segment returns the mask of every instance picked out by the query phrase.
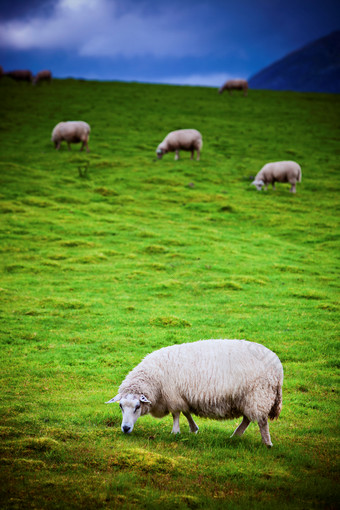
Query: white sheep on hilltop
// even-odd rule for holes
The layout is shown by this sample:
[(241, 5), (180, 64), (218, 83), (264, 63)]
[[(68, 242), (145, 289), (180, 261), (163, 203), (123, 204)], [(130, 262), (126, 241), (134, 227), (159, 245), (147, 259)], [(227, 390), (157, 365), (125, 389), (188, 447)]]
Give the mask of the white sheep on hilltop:
[(248, 90), (248, 83), (246, 80), (242, 79), (231, 79), (233, 80), (228, 80), (224, 85), (220, 87), (219, 91), (220, 95), (225, 90), (229, 91), (229, 94), (232, 95), (232, 91), (235, 90), (243, 90), (244, 94), (244, 96), (247, 96)]
[(52, 79), (52, 74), (50, 70), (43, 70), (39, 72), (38, 72), (34, 78), (33, 83), (35, 85), (44, 81), (51, 83)]
[(158, 159), (161, 159), (163, 155), (169, 152), (175, 152), (175, 160), (179, 160), (179, 150), (191, 151), (191, 159), (193, 159), (195, 149), (197, 152), (197, 160), (201, 159), (200, 158), (200, 151), (203, 145), (202, 136), (200, 132), (195, 129), (183, 129), (170, 132), (158, 146), (156, 152)]
[(14, 71), (9, 71), (5, 73), (4, 74), (9, 77), (16, 81), (23, 81), (32, 82), (33, 78), (32, 72), (29, 70), (12, 70)]
[(296, 183), (301, 181), (301, 168), (299, 164), (293, 161), (280, 161), (278, 162), (268, 163), (262, 167), (262, 168), (258, 173), (252, 183), (252, 185), (256, 186), (257, 190), (261, 190), (263, 186), (266, 191), (270, 182), (275, 190), (275, 182), (289, 182), (291, 186), (290, 192), (296, 193)]
[(123, 415), (121, 430), (125, 433), (131, 433), (138, 418), (148, 413), (159, 418), (171, 413), (173, 417), (172, 433), (180, 433), (179, 419), (181, 411), (189, 422), (190, 431), (196, 433), (199, 429), (190, 414), (220, 420), (243, 417), (243, 420), (232, 435), (242, 435), (252, 420), (258, 422), (263, 442), (268, 446), (272, 446), (267, 419), (278, 418), (282, 407), (283, 368), (277, 355), (262, 345), (244, 340), (204, 340), (195, 342), (165, 347), (146, 356), (127, 376), (120, 386), (117, 395), (106, 403), (119, 402)]
[(78, 143), (82, 142), (82, 145), (80, 149), (82, 151), (85, 146), (88, 153), (89, 152), (88, 143), (90, 131), (90, 126), (86, 122), (80, 121), (70, 121), (66, 122), (61, 122), (56, 125), (52, 132), (52, 142), (54, 142), (55, 147), (58, 151), (62, 141), (66, 141), (68, 145), (68, 149), (70, 150), (70, 143)]

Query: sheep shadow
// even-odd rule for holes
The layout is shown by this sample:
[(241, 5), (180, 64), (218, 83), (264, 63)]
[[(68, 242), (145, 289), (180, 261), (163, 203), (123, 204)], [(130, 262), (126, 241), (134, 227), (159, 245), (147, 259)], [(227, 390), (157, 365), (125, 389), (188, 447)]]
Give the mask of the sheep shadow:
[(134, 438), (133, 440), (138, 442), (146, 440), (154, 445), (157, 443), (169, 446), (170, 448), (173, 443), (180, 443), (186, 449), (194, 450), (202, 453), (208, 450), (241, 450), (250, 452), (264, 449), (267, 450), (266, 446), (262, 443), (261, 435), (257, 423), (251, 423), (248, 429), (242, 437), (235, 436), (231, 437), (238, 423), (225, 422), (224, 426), (218, 426), (214, 427), (212, 423), (206, 424), (201, 421), (199, 425), (200, 428), (197, 434), (190, 433), (186, 423), (181, 424), (181, 434), (172, 434), (170, 424), (144, 424), (140, 426), (137, 425), (132, 434), (127, 437), (127, 440)]
[(82, 166), (78, 166), (78, 168), (79, 178), (86, 179), (90, 179), (89, 173), (89, 169), (90, 163), (88, 162), (86, 162), (86, 164)]

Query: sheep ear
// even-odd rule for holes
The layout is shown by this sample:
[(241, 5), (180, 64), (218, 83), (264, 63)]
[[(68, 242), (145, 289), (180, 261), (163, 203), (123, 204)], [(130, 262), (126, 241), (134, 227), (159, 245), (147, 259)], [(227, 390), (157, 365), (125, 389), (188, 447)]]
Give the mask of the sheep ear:
[(140, 402), (144, 403), (148, 403), (151, 404), (151, 402), (143, 395), (141, 395), (139, 399), (140, 401)]
[(108, 401), (104, 403), (107, 404), (108, 404), (116, 402), (120, 400), (121, 399), (121, 395), (119, 394), (117, 395)]

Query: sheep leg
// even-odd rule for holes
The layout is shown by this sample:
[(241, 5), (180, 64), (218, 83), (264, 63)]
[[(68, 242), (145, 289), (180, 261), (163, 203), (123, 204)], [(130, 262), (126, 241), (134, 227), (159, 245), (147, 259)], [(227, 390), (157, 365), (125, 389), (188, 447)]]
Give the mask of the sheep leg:
[(268, 186), (267, 182), (264, 186), (264, 190), (267, 191)]
[(86, 140), (82, 142), (82, 147), (81, 145), (80, 151), (84, 151), (83, 150), (86, 146), (86, 151), (89, 152), (88, 144)]
[(292, 193), (296, 193), (296, 184), (294, 184), (296, 183), (292, 184), (290, 191)]
[(71, 148), (70, 143), (66, 143), (68, 144), (68, 149), (70, 152)]
[(194, 157), (194, 150), (192, 150), (191, 153), (191, 161)]
[(175, 412), (177, 413), (172, 413), (173, 419), (173, 426), (172, 431), (171, 433), (175, 434), (180, 433), (180, 427), (179, 422), (180, 412)]
[(265, 445), (269, 447), (272, 447), (273, 445), (271, 441), (269, 430), (269, 426), (268, 423), (267, 418), (263, 418), (257, 421), (260, 429), (261, 437), (262, 435), (262, 440)]
[(235, 436), (233, 435), (239, 436), (243, 435), (243, 434), (249, 425), (250, 424), (250, 420), (246, 417), (244, 415), (243, 420), (240, 425), (236, 428), (231, 437)]
[(178, 160), (179, 158), (179, 150), (176, 150), (175, 153), (175, 158), (173, 159)]
[(187, 420), (190, 428), (190, 432), (195, 433), (197, 433), (199, 429), (199, 428), (191, 416), (190, 413), (186, 412), (183, 412), (183, 413)]
[(275, 186), (275, 182), (273, 182), (272, 185), (272, 189), (275, 190), (276, 189)]
[(197, 149), (197, 159), (196, 157), (197, 161), (199, 161), (200, 157), (200, 151), (201, 150)]

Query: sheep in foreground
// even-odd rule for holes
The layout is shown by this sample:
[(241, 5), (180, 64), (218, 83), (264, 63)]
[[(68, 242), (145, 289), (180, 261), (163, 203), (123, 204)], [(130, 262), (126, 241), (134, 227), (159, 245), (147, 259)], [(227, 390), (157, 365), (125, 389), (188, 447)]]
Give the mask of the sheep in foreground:
[(267, 419), (278, 418), (282, 407), (283, 368), (277, 355), (262, 345), (243, 340), (204, 340), (191, 343), (187, 343), (163, 348), (148, 355), (130, 372), (120, 386), (117, 395), (106, 403), (111, 403), (119, 401), (123, 416), (121, 430), (125, 433), (131, 433), (138, 418), (148, 413), (159, 418), (171, 413), (173, 417), (172, 433), (180, 433), (179, 419), (181, 411), (189, 422), (190, 431), (196, 433), (199, 429), (190, 414), (218, 420), (232, 419), (242, 416), (243, 420), (232, 435), (241, 436), (252, 421), (257, 421), (260, 429), (262, 440), (268, 447), (272, 446)]
[(195, 149), (197, 152), (197, 160), (201, 159), (200, 158), (200, 151), (202, 148), (203, 142), (201, 133), (195, 129), (183, 129), (170, 132), (158, 146), (156, 152), (158, 159), (161, 159), (163, 155), (169, 152), (175, 152), (175, 160), (179, 160), (179, 150), (191, 151), (191, 159), (193, 159)]
[(30, 70), (15, 70), (7, 72), (6, 71), (5, 75), (11, 78), (16, 81), (23, 81), (32, 82), (33, 78), (33, 76)]
[(52, 132), (52, 142), (54, 142), (55, 147), (58, 151), (62, 141), (66, 141), (68, 145), (68, 149), (70, 150), (70, 143), (78, 143), (82, 142), (82, 145), (80, 149), (82, 151), (85, 146), (88, 153), (89, 152), (88, 143), (90, 131), (90, 126), (86, 122), (80, 121), (70, 121), (66, 122), (61, 122), (56, 125)]
[(34, 86), (35, 85), (41, 82), (45, 81), (49, 83), (52, 81), (52, 75), (51, 71), (47, 70), (43, 70), (39, 72), (38, 72), (33, 81)]
[(246, 80), (242, 79), (235, 79), (231, 80), (228, 80), (219, 90), (220, 95), (223, 91), (228, 90), (230, 95), (232, 95), (232, 91), (235, 90), (243, 90), (244, 92), (244, 96), (247, 96), (248, 88), (248, 83)]
[(267, 190), (268, 184), (271, 183), (274, 190), (275, 188), (275, 182), (289, 182), (291, 186), (290, 192), (296, 193), (296, 183), (301, 181), (301, 168), (298, 163), (291, 161), (281, 161), (279, 162), (267, 163), (258, 173), (252, 183), (252, 185), (256, 186), (257, 190), (261, 191), (262, 187), (265, 186), (264, 190)]

